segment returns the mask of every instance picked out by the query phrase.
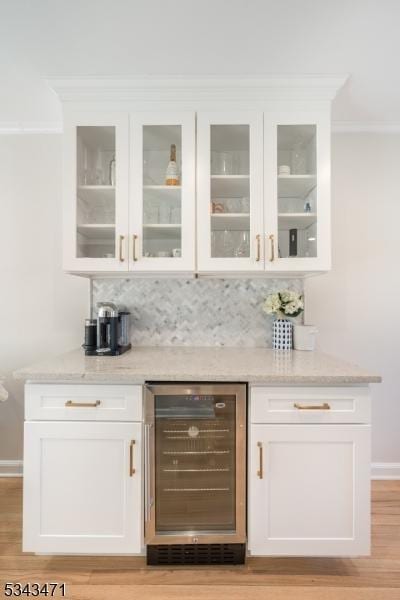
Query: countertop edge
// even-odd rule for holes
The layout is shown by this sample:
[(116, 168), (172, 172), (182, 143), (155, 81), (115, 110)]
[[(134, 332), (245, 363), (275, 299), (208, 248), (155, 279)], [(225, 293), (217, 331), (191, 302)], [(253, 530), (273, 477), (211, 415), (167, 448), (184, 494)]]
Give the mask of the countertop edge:
[[(188, 382), (201, 381), (210, 381), (210, 376), (206, 376), (196, 373), (174, 378), (169, 374), (158, 373), (151, 376), (143, 374), (130, 375), (126, 374), (110, 374), (56, 373), (49, 373), (43, 372), (39, 374), (23, 370), (18, 370), (13, 373), (14, 379), (36, 382), (64, 382), (107, 383), (142, 384), (146, 381), (184, 381)], [(250, 375), (241, 377), (214, 375), (211, 379), (217, 382), (246, 382), (250, 384), (268, 385), (275, 384), (319, 384), (323, 385), (348, 384), (358, 384), (381, 383), (382, 377), (375, 375), (327, 375), (313, 376), (307, 375), (269, 376), (254, 376)]]

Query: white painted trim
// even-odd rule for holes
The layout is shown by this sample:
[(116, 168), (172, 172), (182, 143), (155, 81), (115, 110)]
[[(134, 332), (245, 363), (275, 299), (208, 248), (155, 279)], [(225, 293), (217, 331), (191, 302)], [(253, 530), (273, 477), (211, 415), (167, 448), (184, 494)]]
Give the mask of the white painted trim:
[(63, 132), (63, 126), (61, 122), (27, 122), (21, 121), (15, 122), (11, 121), (7, 122), (0, 122), (0, 135), (36, 134), (59, 134)]
[(300, 75), (282, 74), (270, 76), (258, 76), (254, 75), (235, 77), (217, 75), (200, 77), (171, 76), (155, 77), (96, 77), (78, 76), (49, 78), (47, 82), (63, 102), (110, 101), (161, 101), (206, 100), (223, 100), (227, 101), (238, 100), (332, 100), (348, 78), (348, 75)]
[(23, 460), (0, 460), (0, 477), (22, 477), (23, 473)]
[(400, 122), (374, 122), (364, 121), (366, 122), (358, 121), (332, 121), (332, 132), (335, 133), (388, 133), (386, 134), (400, 133)]
[(400, 463), (377, 462), (371, 464), (371, 479), (376, 480), (400, 480)]

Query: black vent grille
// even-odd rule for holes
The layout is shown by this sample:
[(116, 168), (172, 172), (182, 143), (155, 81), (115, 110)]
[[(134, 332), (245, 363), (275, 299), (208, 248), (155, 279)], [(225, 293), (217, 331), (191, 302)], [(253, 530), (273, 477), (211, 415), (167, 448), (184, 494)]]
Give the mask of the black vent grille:
[(245, 544), (176, 544), (172, 545), (151, 545), (147, 546), (147, 564), (152, 566), (163, 565), (228, 565), (244, 564), (245, 560)]

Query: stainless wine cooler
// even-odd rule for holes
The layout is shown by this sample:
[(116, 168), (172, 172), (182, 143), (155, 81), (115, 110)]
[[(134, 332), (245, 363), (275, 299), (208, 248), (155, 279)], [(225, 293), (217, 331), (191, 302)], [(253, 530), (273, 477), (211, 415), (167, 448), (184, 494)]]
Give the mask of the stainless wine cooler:
[(246, 529), (246, 384), (148, 384), (146, 388), (145, 455), (145, 534), (148, 564), (187, 564), (238, 563), (244, 561)]

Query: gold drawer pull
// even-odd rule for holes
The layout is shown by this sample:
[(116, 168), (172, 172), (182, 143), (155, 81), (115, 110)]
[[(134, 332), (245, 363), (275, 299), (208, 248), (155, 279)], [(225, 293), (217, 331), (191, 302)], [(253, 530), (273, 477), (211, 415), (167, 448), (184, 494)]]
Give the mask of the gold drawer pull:
[(133, 467), (134, 455), (133, 457), (134, 452), (135, 440), (131, 440), (130, 445), (130, 459), (129, 476), (132, 477), (135, 473), (136, 472), (134, 466)]
[(259, 469), (257, 472), (257, 476), (261, 479), (263, 479), (263, 446), (261, 442), (257, 442), (257, 445), (259, 449)]
[(123, 256), (122, 249), (123, 242), (125, 238), (125, 236), (121, 235), (119, 237), (119, 260), (120, 262), (124, 262), (124, 260), (125, 260)]
[(270, 246), (270, 256), (269, 261), (272, 262), (275, 260), (275, 245), (274, 236), (272, 233), (270, 236), (269, 234)]
[(85, 403), (73, 402), (72, 400), (68, 400), (65, 404), (66, 407), (79, 407), (90, 408), (94, 408), (98, 407), (101, 403), (100, 399), (92, 403)]
[(257, 234), (256, 237), (257, 250), (256, 257), (256, 261), (259, 262), (261, 258), (261, 249), (260, 234)]
[(326, 402), (321, 405), (303, 405), (296, 403), (294, 403), (294, 408), (298, 409), (299, 410), (330, 410), (331, 406)]
[(133, 261), (138, 261), (138, 259), (136, 255), (136, 242), (138, 238), (138, 235), (134, 234), (133, 233), (132, 240), (132, 249)]

